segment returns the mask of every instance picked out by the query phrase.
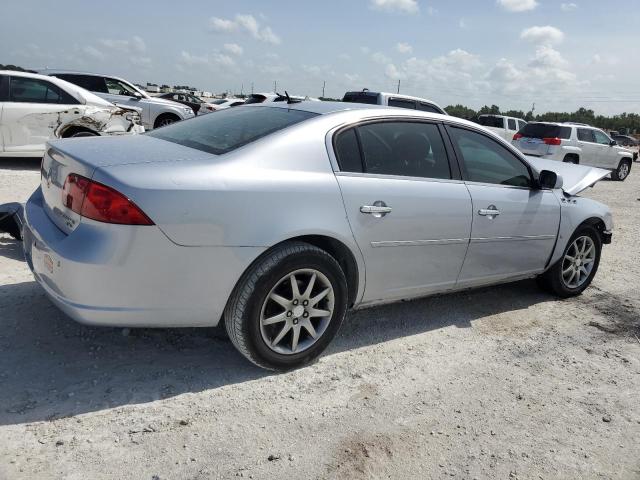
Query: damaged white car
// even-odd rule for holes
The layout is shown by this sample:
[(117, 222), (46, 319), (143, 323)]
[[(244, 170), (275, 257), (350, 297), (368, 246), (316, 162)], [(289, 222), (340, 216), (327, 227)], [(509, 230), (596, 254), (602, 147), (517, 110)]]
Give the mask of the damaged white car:
[(84, 89), (60, 79), (30, 73), (0, 70), (0, 156), (17, 157), (35, 157), (43, 155), (46, 141), (54, 139), (76, 137), (135, 134), (144, 132), (144, 128), (140, 124), (140, 113), (139, 109), (114, 105)]

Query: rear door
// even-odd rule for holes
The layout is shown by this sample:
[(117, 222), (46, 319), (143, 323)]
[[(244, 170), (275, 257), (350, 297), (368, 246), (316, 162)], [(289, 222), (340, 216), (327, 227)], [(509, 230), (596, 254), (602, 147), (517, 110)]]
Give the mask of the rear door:
[(555, 244), (560, 218), (559, 202), (552, 191), (534, 188), (531, 170), (521, 159), (496, 140), (478, 131), (465, 128), (448, 126), (448, 130), (458, 157), (461, 162), (462, 174), (472, 198), (473, 216), (471, 236), (468, 250), (458, 282), (459, 287), (474, 286), (506, 280), (543, 271)]
[(583, 165), (594, 166), (598, 167), (600, 164), (598, 159), (603, 153), (601, 148), (596, 143), (594, 132), (594, 130), (590, 128), (577, 128), (577, 144), (581, 151), (579, 163)]
[(44, 149), (44, 145), (46, 141), (57, 136), (58, 130), (62, 123), (71, 120), (73, 115), (82, 115), (83, 107), (77, 100), (49, 81), (45, 80), (20, 76), (9, 76), (8, 101), (3, 103), (2, 116), (4, 151), (19, 154), (29, 154), (40, 155)]
[(453, 288), (465, 257), (471, 226), (471, 198), (454, 165), (449, 165), (452, 154), (443, 141), (442, 128), (437, 124), (416, 120), (408, 121), (387, 120), (364, 124), (341, 131), (334, 138), (334, 146), (340, 170), (336, 172), (351, 228), (364, 257), (366, 266), (366, 282), (363, 301), (369, 303), (378, 301), (412, 297)]
[(4, 131), (5, 129), (3, 121), (3, 111), (5, 103), (8, 99), (9, 77), (5, 75), (0, 75), (0, 153), (4, 151)]

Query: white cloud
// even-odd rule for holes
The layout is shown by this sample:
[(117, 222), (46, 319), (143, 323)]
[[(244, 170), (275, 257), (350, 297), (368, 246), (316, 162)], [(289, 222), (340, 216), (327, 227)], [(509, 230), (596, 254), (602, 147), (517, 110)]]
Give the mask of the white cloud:
[(548, 26), (534, 26), (526, 29), (521, 32), (520, 38), (527, 41), (538, 44), (551, 45), (562, 43), (564, 39), (564, 33), (556, 27)]
[(102, 39), (98, 42), (103, 46), (109, 49), (121, 51), (125, 52), (126, 51), (138, 53), (144, 53), (146, 50), (146, 45), (142, 38), (138, 36), (134, 36), (130, 39)]
[(180, 55), (180, 64), (188, 66), (200, 66), (213, 68), (218, 67), (225, 67), (229, 68), (235, 66), (235, 61), (230, 57), (228, 55), (217, 52), (210, 54), (198, 55), (192, 54), (186, 51), (182, 51)]
[(459, 21), (459, 28), (464, 29), (468, 28), (467, 27), (467, 24), (465, 19), (463, 18), (462, 17)]
[(427, 14), (430, 16), (435, 16), (438, 12), (438, 10), (431, 6), (427, 7)]
[(360, 75), (356, 74), (352, 74), (346, 73), (344, 75), (345, 80), (349, 83), (351, 84), (360, 82)]
[(370, 48), (365, 46), (361, 46), (363, 47), (360, 47), (360, 51), (364, 54), (366, 55), (370, 53)]
[(83, 52), (89, 56), (100, 60), (105, 58), (104, 57), (104, 53), (92, 46), (84, 46), (82, 49)]
[(404, 79), (406, 78), (406, 74), (398, 69), (394, 64), (388, 64), (385, 68), (385, 75), (389, 78), (393, 80)]
[(302, 65), (302, 70), (307, 73), (314, 76), (320, 75), (322, 72), (322, 68), (318, 66), (314, 65)]
[(398, 12), (402, 13), (415, 14), (419, 12), (419, 6), (416, 0), (370, 0), (370, 4), (374, 9), (392, 12)]
[(348, 54), (344, 53), (341, 54), (337, 57), (342, 60), (350, 60), (351, 58), (352, 57)]
[(568, 62), (564, 59), (560, 53), (552, 47), (548, 45), (542, 45), (537, 48), (534, 58), (529, 62), (529, 66), (536, 68), (542, 68), (546, 67), (557, 68), (564, 68), (568, 66)]
[(242, 55), (243, 53), (243, 49), (240, 45), (233, 43), (228, 43), (224, 44), (224, 49), (230, 53), (236, 55)]
[(537, 0), (497, 0), (497, 4), (506, 10), (512, 12), (520, 12), (529, 11), (535, 9), (538, 5)]
[(246, 14), (237, 14), (233, 20), (216, 17), (209, 18), (209, 26), (212, 31), (226, 33), (238, 31), (250, 34), (255, 39), (266, 43), (275, 44), (280, 44), (281, 40), (279, 36), (275, 34), (269, 26), (262, 27), (258, 21), (254, 16)]
[(382, 64), (386, 64), (392, 61), (391, 60), (388, 56), (387, 56), (380, 52), (376, 52), (371, 55), (371, 60), (377, 63)]
[(396, 46), (396, 50), (401, 53), (411, 53), (413, 49), (411, 45), (407, 43), (403, 42), (399, 42)]
[(570, 2), (572, 3), (562, 3), (560, 7), (563, 12), (569, 12), (578, 9), (578, 5), (576, 3)]

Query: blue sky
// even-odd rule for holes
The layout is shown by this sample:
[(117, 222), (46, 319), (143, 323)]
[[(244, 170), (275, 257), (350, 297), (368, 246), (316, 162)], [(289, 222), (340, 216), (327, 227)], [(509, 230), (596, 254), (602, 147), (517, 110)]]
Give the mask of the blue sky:
[(341, 97), (346, 90), (359, 89), (394, 91), (400, 79), (402, 93), (424, 96), (444, 105), (462, 103), (476, 108), (484, 104), (528, 110), (535, 101), (537, 112), (574, 109), (582, 105), (603, 113), (640, 112), (640, 56), (637, 49), (640, 36), (640, 9), (633, 9), (630, 0), (455, 0), (443, 1), (403, 0), (326, 0), (322, 1), (211, 0), (135, 2), (115, 0), (101, 4), (84, 0), (4, 0), (0, 26), (0, 63), (12, 63), (27, 67), (48, 67), (101, 72), (121, 76), (137, 83), (188, 84), (209, 91), (241, 90), (271, 91), (276, 80), (280, 91), (319, 96), (326, 80), (326, 96)]

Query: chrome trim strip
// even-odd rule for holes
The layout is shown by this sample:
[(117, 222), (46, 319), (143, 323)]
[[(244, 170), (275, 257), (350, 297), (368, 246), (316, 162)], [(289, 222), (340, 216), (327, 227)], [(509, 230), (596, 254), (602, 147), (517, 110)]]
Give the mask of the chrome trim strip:
[(533, 235), (531, 236), (524, 236), (502, 237), (495, 237), (475, 238), (471, 238), (471, 243), (484, 243), (491, 242), (514, 241), (542, 240), (556, 239), (556, 235)]
[(386, 241), (374, 241), (370, 243), (373, 248), (384, 247), (411, 246), (436, 245), (441, 245), (454, 244), (467, 243), (469, 239), (438, 239), (434, 240), (408, 240)]

